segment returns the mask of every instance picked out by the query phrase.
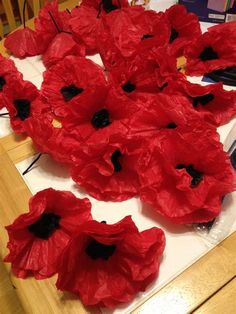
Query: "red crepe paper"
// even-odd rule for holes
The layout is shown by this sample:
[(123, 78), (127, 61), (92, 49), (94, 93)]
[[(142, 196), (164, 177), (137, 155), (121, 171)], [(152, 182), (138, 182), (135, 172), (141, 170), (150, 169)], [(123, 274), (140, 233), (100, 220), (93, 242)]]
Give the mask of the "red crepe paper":
[[(184, 77), (178, 72), (176, 68), (176, 63), (175, 59), (171, 57), (167, 58), (163, 56), (163, 52), (167, 50), (164, 49), (156, 49), (158, 50), (153, 50), (144, 61), (142, 56), (137, 55), (133, 60), (120, 59), (116, 64), (108, 73), (108, 81), (115, 85), (117, 91), (125, 96), (135, 100), (139, 99), (144, 101), (149, 97), (150, 93), (155, 94), (162, 91), (163, 85), (169, 81), (175, 79)], [(144, 105), (142, 101), (141, 106)]]
[[(39, 96), (39, 92), (34, 84), (28, 81), (24, 81), (15, 77), (12, 77), (7, 86), (5, 90), (3, 101), (4, 101), (5, 106), (9, 112), (11, 125), (13, 129), (16, 133), (21, 133), (25, 132), (25, 122), (30, 116), (34, 115), (40, 117), (44, 112), (48, 112), (48, 106), (46, 106), (37, 99)], [(43, 117), (46, 118), (46, 116)]]
[[(137, 172), (138, 161), (143, 151), (145, 140), (141, 138), (133, 139), (129, 141), (121, 138), (110, 139), (110, 144), (104, 145), (102, 146), (100, 141), (98, 145), (89, 146), (89, 151), (86, 153), (81, 153), (74, 156), (75, 164), (71, 173), (73, 180), (85, 189), (88, 194), (99, 200), (108, 201), (124, 201), (138, 195), (139, 191), (139, 182)], [(111, 143), (113, 139), (115, 143)]]
[(94, 96), (99, 97), (99, 93), (104, 94), (103, 90), (105, 89), (105, 95), (107, 85), (103, 69), (88, 59), (72, 56), (68, 56), (62, 60), (48, 70), (44, 72), (44, 78), (41, 90), (42, 95), (50, 105), (55, 115), (61, 117), (71, 116), (73, 111), (80, 110), (81, 107), (88, 107), (89, 111), (89, 101), (94, 99)]
[(79, 7), (72, 10), (71, 14), (70, 25), (73, 36), (78, 40), (82, 41), (84, 44), (86, 48), (86, 53), (88, 54), (92, 54), (97, 53), (98, 49), (97, 48), (97, 33), (101, 23), (101, 19), (98, 19), (97, 16), (98, 12), (92, 7), (83, 5), (80, 5)]
[(67, 11), (61, 12), (59, 12), (58, 7), (58, 2), (54, 0), (55, 1), (48, 2), (40, 11), (38, 17), (36, 17), (34, 21), (35, 23), (35, 29), (37, 33), (37, 34), (42, 35), (41, 36), (46, 44), (46, 48), (51, 42), (51, 41), (58, 33), (63, 32), (70, 32), (69, 23), (70, 15)]
[(3, 100), (3, 96), (7, 87), (9, 82), (12, 80), (17, 79), (21, 80), (22, 78), (22, 74), (19, 72), (18, 71), (13, 61), (5, 58), (0, 54), (0, 109), (2, 109), (5, 105)]
[(230, 163), (228, 156), (223, 150), (222, 144), (215, 140), (214, 133), (210, 130), (182, 133), (172, 132), (172, 135), (162, 133), (156, 140), (151, 142), (144, 155), (140, 163), (140, 173), (141, 187), (140, 196), (141, 200), (153, 206), (156, 211), (169, 219), (173, 222), (179, 224), (198, 223), (211, 221), (219, 215), (221, 210), (222, 197), (231, 192), (235, 189), (235, 173)]
[(8, 35), (5, 41), (4, 42), (4, 46), (16, 57), (21, 58), (25, 58), (25, 57), (38, 55), (44, 52), (45, 48), (46, 48), (46, 44), (43, 39), (39, 34), (27, 27), (26, 28), (18, 30)]
[(118, 138), (128, 133), (130, 129), (129, 124), (129, 119), (139, 110), (139, 105), (127, 98), (121, 97), (111, 90), (105, 88), (98, 90), (87, 99), (87, 103), (85, 102), (76, 107), (72, 108), (73, 112), (73, 117), (67, 117), (62, 121), (65, 128), (73, 134), (82, 138), (86, 146), (109, 144), (111, 137)]
[(187, 74), (193, 76), (200, 76), (211, 72), (215, 70), (222, 69), (236, 65), (236, 47), (234, 37), (230, 37), (228, 33), (223, 31), (217, 32), (211, 31), (213, 32), (207, 32), (202, 35), (194, 41), (192, 42), (190, 46), (185, 49), (184, 54), (187, 60), (186, 71)]
[(13, 224), (6, 227), (9, 237), (9, 241), (7, 246), (10, 252), (3, 260), (12, 264), (12, 270), (17, 277), (21, 278), (25, 278), (32, 275), (37, 279), (44, 279), (50, 277), (57, 271), (58, 265), (62, 252), (67, 245), (74, 232), (79, 230), (81, 224), (91, 219), (90, 211), (91, 207), (90, 201), (87, 198), (83, 199), (76, 198), (71, 192), (63, 191), (57, 191), (50, 188), (39, 192), (35, 196), (30, 199), (29, 206), (29, 212), (21, 215), (15, 220)]
[(139, 291), (144, 291), (150, 282), (154, 280), (158, 273), (161, 258), (165, 245), (165, 237), (163, 231), (157, 228), (153, 228), (140, 232), (137, 229), (130, 216), (128, 216), (116, 224), (110, 225), (93, 221), (85, 223), (82, 228), (71, 241), (63, 254), (56, 284), (58, 289), (78, 294), (85, 305), (96, 305), (111, 308), (122, 303), (131, 301)]
[(212, 84), (205, 86), (200, 85), (196, 84), (192, 84), (185, 80), (183, 81), (173, 81), (169, 84), (165, 90), (165, 92), (172, 94), (178, 93), (188, 97), (190, 106), (204, 119), (208, 122), (214, 124), (215, 126), (219, 126), (227, 122), (236, 115), (236, 91), (227, 91), (223, 89), (223, 83)]
[(192, 13), (188, 13), (185, 6), (176, 4), (172, 6), (166, 10), (165, 15), (168, 21), (169, 27), (169, 42), (168, 53), (176, 57), (182, 56), (185, 47), (189, 46), (194, 39), (198, 38), (201, 34), (200, 24), (197, 16)]
[(82, 0), (81, 5), (81, 6), (85, 6), (92, 7), (96, 10), (97, 14), (98, 17), (102, 17), (106, 15), (115, 10), (121, 9), (121, 8), (130, 6), (128, 0)]
[(69, 34), (61, 32), (56, 35), (51, 42), (47, 48), (47, 49), (43, 55), (43, 62), (47, 68), (57, 63), (62, 60), (67, 56), (72, 55), (81, 56), (85, 56), (85, 48), (81, 43), (79, 44), (73, 39), (71, 34)]

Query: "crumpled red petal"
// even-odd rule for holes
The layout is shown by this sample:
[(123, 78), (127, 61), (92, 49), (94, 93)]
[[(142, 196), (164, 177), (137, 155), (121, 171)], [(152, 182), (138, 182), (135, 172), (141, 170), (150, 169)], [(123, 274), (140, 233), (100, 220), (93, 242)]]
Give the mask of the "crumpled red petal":
[(71, 34), (70, 34), (62, 32), (56, 35), (52, 40), (52, 41), (47, 48), (47, 49), (43, 55), (43, 62), (47, 68), (48, 68), (53, 65), (64, 59), (67, 55), (85, 56), (85, 47), (81, 44), (76, 43)]
[(25, 58), (25, 57), (38, 55), (43, 53), (46, 48), (45, 42), (44, 42), (42, 37), (37, 33), (31, 29), (27, 27), (26, 28), (17, 30), (12, 33), (10, 33), (7, 37), (4, 42), (4, 46), (16, 57), (21, 58)]

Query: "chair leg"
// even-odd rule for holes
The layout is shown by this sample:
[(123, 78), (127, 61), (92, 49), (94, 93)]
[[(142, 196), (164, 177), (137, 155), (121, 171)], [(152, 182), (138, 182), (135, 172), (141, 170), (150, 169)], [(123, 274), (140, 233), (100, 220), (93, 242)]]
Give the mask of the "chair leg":
[(16, 27), (15, 16), (14, 18), (13, 10), (11, 4), (9, 0), (2, 0), (2, 2), (7, 18), (10, 29), (10, 31), (13, 31)]

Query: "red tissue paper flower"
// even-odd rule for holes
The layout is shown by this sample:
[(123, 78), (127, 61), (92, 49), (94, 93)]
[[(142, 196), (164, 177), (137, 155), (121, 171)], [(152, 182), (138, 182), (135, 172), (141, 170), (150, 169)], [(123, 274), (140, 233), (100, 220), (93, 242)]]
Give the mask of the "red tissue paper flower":
[(143, 7), (139, 6), (132, 6), (134, 7), (125, 8), (121, 10), (112, 12), (104, 18), (98, 33), (99, 42), (98, 43), (99, 52), (104, 63), (107, 69), (111, 69), (116, 62), (122, 57), (131, 60), (136, 55), (143, 56), (144, 60), (150, 49), (165, 46), (168, 42), (168, 26), (166, 23), (162, 13), (157, 13), (154, 11), (145, 11)]
[(185, 96), (190, 100), (189, 104), (204, 120), (217, 126), (219, 126), (227, 122), (236, 115), (236, 91), (227, 91), (223, 89), (223, 83), (211, 84), (204, 86), (200, 85), (191, 83), (186, 80), (180, 80), (178, 81), (173, 81), (169, 83), (165, 90), (166, 93), (175, 94), (181, 94)]
[(168, 21), (169, 27), (169, 40), (168, 53), (176, 57), (182, 56), (184, 48), (190, 44), (194, 40), (200, 36), (201, 34), (200, 24), (197, 15), (192, 13), (188, 13), (185, 6), (176, 4), (172, 6), (166, 10), (165, 15)]
[(89, 98), (94, 98), (95, 92), (99, 101), (99, 91), (103, 89), (107, 85), (105, 77), (104, 70), (90, 60), (84, 58), (72, 56), (68, 56), (43, 73), (44, 80), (42, 84), (41, 91), (42, 95), (50, 105), (55, 115), (59, 117), (64, 117), (70, 115), (72, 111), (76, 109), (80, 110), (80, 107), (87, 107)]
[(43, 53), (46, 47), (42, 37), (37, 33), (31, 29), (27, 27), (26, 28), (17, 30), (14, 32), (9, 34), (5, 40), (4, 43), (5, 48), (6, 48), (15, 56), (19, 58), (25, 58), (25, 57), (38, 55)]
[(202, 35), (194, 41), (185, 49), (184, 54), (187, 60), (186, 69), (186, 74), (188, 75), (195, 76), (193, 75), (200, 76), (209, 73), (215, 70), (222, 69), (236, 65), (236, 47), (235, 42), (233, 38), (223, 32), (215, 32), (207, 32)]
[(120, 8), (129, 6), (128, 1), (126, 0), (86, 0), (81, 2), (80, 6), (73, 9), (71, 12), (70, 26), (74, 37), (85, 44), (87, 54), (92, 54), (97, 53), (98, 30), (101, 24), (102, 17), (111, 12)]
[(130, 134), (135, 135), (143, 136), (147, 138), (153, 138), (161, 132), (168, 133), (170, 138), (174, 132), (189, 132), (191, 133), (196, 131), (197, 129), (206, 130), (213, 127), (202, 120), (196, 112), (192, 109), (189, 101), (186, 97), (179, 95), (174, 94), (170, 95), (162, 93), (158, 93), (160, 94), (150, 96), (146, 101), (145, 106), (134, 115), (131, 119), (129, 124), (130, 126)]
[(117, 62), (116, 66), (110, 69), (108, 73), (108, 81), (115, 86), (116, 90), (120, 93), (134, 100), (138, 99), (143, 100), (140, 106), (145, 106), (146, 101), (149, 96), (148, 94), (155, 94), (160, 92), (165, 86), (171, 80), (183, 77), (183, 75), (177, 71), (176, 64), (176, 60), (172, 57), (168, 58), (163, 54), (167, 51), (164, 49), (158, 49), (152, 51), (144, 61), (142, 55), (137, 55), (131, 60), (127, 60), (124, 58)]
[(155, 227), (141, 232), (139, 232), (129, 215), (119, 222), (112, 225), (91, 221), (84, 224), (77, 234), (73, 237), (62, 256), (60, 267), (58, 273), (57, 288), (63, 291), (68, 291), (77, 294), (85, 305), (94, 305), (111, 308), (120, 304), (131, 301), (139, 291), (145, 291), (146, 287), (157, 277), (159, 270), (160, 262), (165, 246), (165, 237), (163, 231)]
[(58, 2), (54, 0), (55, 1), (48, 2), (40, 11), (38, 17), (36, 17), (34, 21), (35, 23), (35, 29), (37, 34), (39, 34), (45, 43), (46, 47), (46, 49), (53, 39), (58, 33), (65, 32), (70, 32), (69, 23), (70, 15), (68, 11), (59, 12), (58, 7)]
[(86, 190), (88, 194), (99, 200), (108, 201), (124, 201), (138, 195), (140, 186), (137, 171), (138, 161), (145, 147), (145, 139), (141, 138), (126, 140), (123, 138), (115, 136), (110, 139), (110, 144), (101, 145), (99, 141), (92, 146), (88, 146), (88, 151), (83, 153), (81, 152), (74, 156), (75, 164), (72, 168), (71, 175), (73, 180)]
[(72, 108), (73, 112), (73, 115), (67, 117), (62, 120), (63, 127), (71, 134), (75, 135), (83, 140), (85, 146), (109, 144), (111, 137), (115, 137), (119, 138), (126, 135), (130, 131), (129, 121), (132, 116), (138, 111), (140, 106), (135, 102), (116, 93), (113, 89), (109, 90), (109, 88), (98, 89), (92, 94), (87, 97), (87, 102), (80, 103)]
[(22, 75), (17, 69), (15, 66), (14, 62), (12, 60), (2, 57), (1, 53), (0, 55), (0, 108), (1, 110), (4, 106), (3, 96), (6, 88), (11, 81), (12, 80), (18, 79), (20, 80), (22, 79)]
[(173, 132), (171, 136), (163, 133), (152, 142), (140, 161), (140, 180), (141, 182), (140, 195), (141, 200), (153, 206), (156, 211), (173, 222), (179, 224), (198, 223), (211, 221), (220, 214), (222, 199), (226, 194), (232, 192), (235, 188), (236, 177), (227, 154), (223, 150), (222, 144), (216, 140), (213, 131), (211, 129), (201, 131), (184, 133)]
[(21, 78), (20, 80), (15, 78), (10, 81), (7, 86), (5, 90), (4, 99), (5, 106), (9, 112), (11, 125), (13, 129), (16, 133), (21, 133), (25, 132), (25, 122), (31, 115), (40, 116), (42, 119), (41, 114), (44, 112), (49, 112), (48, 105), (40, 101), (39, 96), (39, 92), (34, 84), (28, 81), (23, 81)]
[(71, 192), (63, 191), (57, 191), (50, 188), (39, 192), (29, 200), (29, 212), (21, 215), (15, 220), (13, 224), (6, 227), (9, 237), (9, 241), (7, 246), (10, 252), (3, 260), (12, 264), (12, 269), (17, 277), (22, 278), (32, 275), (37, 279), (44, 279), (53, 275), (57, 271), (58, 263), (62, 253), (74, 232), (79, 230), (83, 223), (91, 219), (91, 215), (90, 211), (91, 207), (90, 201), (87, 198), (83, 199), (76, 198)]

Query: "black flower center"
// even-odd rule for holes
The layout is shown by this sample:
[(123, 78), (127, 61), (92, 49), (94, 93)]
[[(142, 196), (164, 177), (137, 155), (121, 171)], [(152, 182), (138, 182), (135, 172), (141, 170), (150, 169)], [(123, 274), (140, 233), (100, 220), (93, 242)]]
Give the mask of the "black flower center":
[(192, 178), (192, 179), (190, 187), (193, 188), (195, 187), (202, 181), (203, 177), (203, 173), (195, 169), (193, 165), (191, 164), (187, 166), (186, 166), (183, 164), (177, 164), (176, 167), (176, 169), (186, 169), (186, 171)]
[(69, 101), (76, 96), (84, 91), (84, 89), (83, 88), (79, 88), (72, 84), (72, 85), (62, 87), (60, 91), (63, 96), (64, 100), (67, 102)]
[(32, 233), (38, 238), (42, 239), (46, 239), (45, 240), (49, 238), (55, 230), (60, 228), (59, 221), (61, 217), (53, 213), (43, 213), (38, 221), (29, 226), (28, 225), (28, 230)]
[(102, 128), (106, 127), (111, 123), (109, 119), (109, 111), (106, 109), (102, 109), (99, 111), (94, 113), (94, 114), (91, 120), (91, 124), (92, 124), (94, 128)]
[(6, 84), (6, 79), (5, 81), (4, 77), (0, 76), (0, 91), (2, 91), (4, 85)]
[(123, 86), (122, 84), (122, 88), (126, 93), (130, 93), (133, 92), (136, 88), (136, 86), (129, 81), (125, 84)]
[(179, 37), (179, 33), (175, 30), (177, 29), (172, 28), (170, 37), (169, 41), (170, 45), (173, 41)]
[(111, 159), (111, 161), (114, 167), (114, 171), (116, 172), (120, 172), (122, 169), (121, 163), (120, 163), (119, 159), (122, 155), (120, 151), (118, 150), (117, 150), (112, 154)]
[(94, 239), (92, 239), (85, 249), (86, 254), (90, 257), (95, 260), (99, 258), (106, 260), (108, 260), (114, 253), (116, 249), (116, 246), (114, 245), (106, 245), (99, 242)]
[(17, 110), (17, 117), (18, 117), (23, 121), (28, 118), (30, 114), (30, 110), (31, 102), (29, 100), (25, 99), (17, 99), (15, 100), (14, 101), (14, 105)]
[(214, 95), (210, 93), (211, 94), (208, 94), (201, 96), (191, 98), (193, 99), (193, 106), (194, 108), (198, 106), (200, 104), (204, 106), (206, 105), (214, 99)]
[(219, 57), (217, 53), (217, 52), (214, 51), (212, 47), (208, 47), (204, 48), (204, 49), (199, 56), (199, 57), (202, 61), (206, 61), (218, 59)]
[(112, 0), (102, 0), (103, 8), (103, 10), (107, 13), (109, 13), (114, 10), (118, 9), (118, 6), (114, 5), (113, 6)]
[(142, 40), (149, 39), (154, 37), (154, 35), (148, 34), (144, 34), (141, 39)]
[(166, 127), (166, 128), (170, 129), (174, 129), (178, 127), (177, 126), (174, 122), (169, 123)]

